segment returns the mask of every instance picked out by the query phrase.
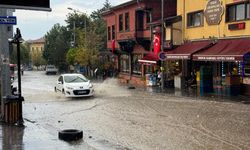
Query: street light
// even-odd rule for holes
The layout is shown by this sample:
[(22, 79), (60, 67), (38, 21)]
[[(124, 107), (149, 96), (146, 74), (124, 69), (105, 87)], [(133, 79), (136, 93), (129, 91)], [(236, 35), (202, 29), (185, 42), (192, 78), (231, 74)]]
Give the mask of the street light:
[[(66, 9), (73, 11), (75, 12), (73, 13), (79, 12), (77, 13), (84, 14), (85, 14), (84, 23), (85, 37), (85, 47), (86, 45), (86, 31), (87, 33), (86, 27), (87, 13), (82, 12), (78, 10), (74, 9), (70, 7), (69, 7)], [(76, 38), (75, 27), (76, 29), (75, 24), (75, 19), (73, 22), (74, 37), (74, 48), (75, 46)]]

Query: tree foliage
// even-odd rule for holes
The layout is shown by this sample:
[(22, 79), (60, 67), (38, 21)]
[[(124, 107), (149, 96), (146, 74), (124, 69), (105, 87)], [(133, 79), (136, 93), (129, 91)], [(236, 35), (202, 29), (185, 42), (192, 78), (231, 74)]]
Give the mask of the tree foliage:
[[(20, 46), (20, 58), (21, 64), (29, 64), (30, 60), (29, 52), (27, 43), (22, 43)], [(17, 49), (16, 45), (12, 44), (10, 47), (10, 62), (16, 64), (17, 62)]]
[[(99, 51), (106, 49), (106, 26), (105, 21), (101, 18), (101, 13), (109, 9), (111, 6), (108, 0), (106, 0), (102, 8), (95, 11), (89, 16), (85, 13), (76, 10), (75, 9), (73, 13), (69, 13), (65, 22), (67, 23), (66, 27), (55, 24), (50, 31), (46, 34), (45, 39), (45, 47), (44, 51), (43, 56), (47, 62), (51, 64), (55, 64), (56, 66), (65, 65), (65, 61), (68, 64), (79, 64), (90, 69), (96, 68), (100, 63), (98, 58), (99, 56)], [(74, 48), (72, 48), (71, 42), (74, 41), (74, 35), (75, 39)]]
[(70, 46), (70, 40), (69, 42), (70, 36), (69, 32), (66, 27), (62, 26), (59, 25), (61, 24), (55, 24), (52, 28), (45, 36), (45, 43), (43, 56), (44, 58), (48, 63), (49, 64), (53, 64), (59, 67), (59, 69), (63, 69), (66, 61), (66, 53), (67, 53)]
[(78, 49), (72, 48), (70, 49), (69, 50), (66, 55), (66, 60), (68, 64), (72, 65), (76, 62), (77, 50)]
[(33, 65), (37, 67), (42, 66), (40, 65), (45, 65), (46, 63), (47, 62), (43, 59), (42, 55), (43, 54), (39, 52), (37, 53), (32, 53), (32, 57), (31, 55)]

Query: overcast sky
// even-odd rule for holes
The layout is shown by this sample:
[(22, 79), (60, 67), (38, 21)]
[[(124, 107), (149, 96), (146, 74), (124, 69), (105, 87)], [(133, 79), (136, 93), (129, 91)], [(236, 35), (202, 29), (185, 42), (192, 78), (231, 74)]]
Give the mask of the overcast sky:
[[(67, 13), (72, 12), (66, 8), (70, 7), (74, 9), (78, 10), (82, 12), (86, 12), (89, 15), (93, 11), (102, 8), (105, 1), (106, 0), (50, 0), (50, 4), (52, 11), (50, 12), (39, 11), (23, 10), (16, 10), (13, 15), (17, 17), (17, 25), (14, 26), (14, 28), (18, 28), (22, 31), (21, 32), (23, 39), (27, 40), (31, 39), (34, 40), (40, 38), (46, 34), (52, 27), (54, 24), (59, 23), (62, 25), (66, 25), (65, 21)], [(115, 6), (125, 2), (130, 1), (131, 0), (109, 0), (112, 6)], [(14, 30), (15, 33), (15, 29)]]

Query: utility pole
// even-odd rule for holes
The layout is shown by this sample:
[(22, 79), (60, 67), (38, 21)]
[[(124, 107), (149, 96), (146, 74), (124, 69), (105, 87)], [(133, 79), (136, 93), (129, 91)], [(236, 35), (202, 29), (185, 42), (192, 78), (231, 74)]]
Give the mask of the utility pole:
[[(5, 99), (2, 98), (5, 97), (11, 94), (10, 73), (10, 71), (9, 64), (10, 64), (9, 59), (9, 45), (8, 38), (12, 37), (13, 29), (12, 30), (12, 25), (4, 24), (0, 24), (0, 57), (1, 73), (1, 118), (2, 120), (4, 116), (5, 104)], [(0, 16), (12, 16), (12, 12), (8, 12), (7, 9), (0, 8)], [(9, 13), (11, 14), (8, 14)]]
[[(84, 26), (85, 36), (84, 34), (85, 38), (84, 36), (85, 40), (85, 47), (87, 43), (86, 42), (87, 35), (86, 37), (87, 30), (86, 27), (87, 27), (86, 22), (87, 24), (87, 13), (82, 12), (78, 10), (74, 9), (70, 7), (69, 7), (67, 9), (75, 12), (73, 13), (77, 13), (76, 12), (80, 14), (85, 14), (84, 18), (85, 16), (84, 22)], [(75, 46), (76, 38), (75, 40), (76, 36), (76, 32), (75, 29), (76, 31), (75, 23), (75, 19), (73, 23), (74, 27), (73, 26), (74, 30), (74, 48)]]
[[(161, 52), (164, 52), (164, 0), (161, 0)], [(162, 70), (161, 84), (161, 88), (164, 89), (165, 85), (164, 86), (165, 82), (165, 78), (164, 73)], [(161, 61), (161, 66), (163, 69), (164, 65), (164, 61)]]
[(73, 31), (74, 29), (73, 38), (73, 43), (74, 41), (73, 45), (74, 49), (76, 45), (76, 32), (75, 19), (73, 22)]

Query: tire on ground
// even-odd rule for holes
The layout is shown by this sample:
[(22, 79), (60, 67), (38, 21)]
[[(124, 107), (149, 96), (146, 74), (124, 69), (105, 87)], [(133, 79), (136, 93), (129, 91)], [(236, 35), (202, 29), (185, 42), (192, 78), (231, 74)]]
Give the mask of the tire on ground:
[(65, 130), (59, 131), (58, 135), (59, 139), (66, 141), (75, 141), (83, 138), (83, 131), (75, 129), (67, 129)]

